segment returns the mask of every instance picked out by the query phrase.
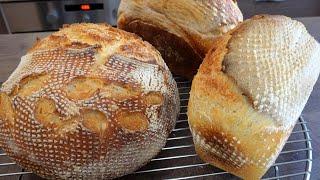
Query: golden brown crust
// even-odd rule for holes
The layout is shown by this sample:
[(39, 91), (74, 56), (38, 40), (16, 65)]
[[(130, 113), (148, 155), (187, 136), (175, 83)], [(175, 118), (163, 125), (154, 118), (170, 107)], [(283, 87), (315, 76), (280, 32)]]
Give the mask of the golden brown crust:
[(242, 15), (236, 3), (230, 0), (224, 1), (215, 1), (205, 2), (197, 0), (176, 1), (170, 0), (153, 1), (147, 0), (137, 1), (139, 0), (122, 0), (120, 6), (118, 16), (118, 27), (127, 31), (136, 33), (156, 47), (161, 53), (172, 72), (189, 78), (193, 77), (206, 53), (210, 48), (214, 38), (228, 31), (242, 21)]
[(174, 127), (179, 108), (178, 91), (174, 80), (158, 51), (135, 35), (106, 25), (88, 24), (72, 24), (37, 42), (22, 59), (18, 67), (0, 89), (0, 145), (19, 165), (43, 177), (51, 179), (96, 179), (115, 178), (132, 172), (146, 163), (161, 150), (165, 144), (165, 140)]
[[(139, 112), (133, 112), (127, 113), (129, 112), (125, 112), (123, 113), (119, 113), (117, 116), (118, 122), (121, 127), (125, 130), (132, 133), (140, 131), (141, 132), (143, 132), (147, 130), (149, 125), (148, 119), (143, 113)], [(134, 122), (133, 120), (134, 118)]]
[(11, 94), (13, 96), (18, 95), (24, 97), (28, 96), (35, 92), (36, 91), (40, 90), (46, 83), (50, 78), (50, 76), (46, 74), (34, 74), (23, 78), (20, 82), (14, 89)]
[(9, 96), (7, 94), (0, 92), (0, 119), (4, 119), (4, 120), (8, 121), (10, 126), (13, 126), (14, 122), (15, 115), (15, 111), (14, 111), (12, 103)]
[[(244, 22), (233, 30), (218, 38), (213, 43), (212, 48), (207, 54), (196, 75), (193, 80), (188, 107), (188, 119), (196, 150), (200, 157), (205, 161), (209, 163), (245, 179), (258, 179), (262, 177), (275, 160), (283, 147), (293, 128), (295, 122), (298, 117), (293, 118), (283, 126), (270, 115), (257, 110), (254, 106), (255, 99), (244, 92), (239, 85), (239, 79), (246, 77), (235, 77), (228, 74), (228, 65), (226, 61), (230, 61), (231, 48), (236, 39), (246, 41), (245, 33), (249, 32), (255, 23), (266, 26), (264, 23), (269, 23), (277, 27), (281, 27), (285, 30), (278, 34), (287, 32), (286, 26), (286, 22), (292, 23), (292, 20), (282, 16), (276, 16), (260, 15)], [(309, 60), (304, 68), (308, 68), (315, 74), (319, 74), (319, 69), (310, 68), (312, 60), (308, 55)], [(313, 45), (313, 53), (320, 53), (320, 47), (315, 41), (310, 40)], [(251, 47), (252, 44), (238, 43), (236, 47), (241, 48), (241, 46)], [(270, 45), (263, 39), (259, 39), (258, 34), (254, 40), (258, 42), (263, 42), (267, 45)], [(302, 93), (305, 100), (312, 91), (308, 90), (306, 93)], [(245, 58), (247, 51), (243, 48), (236, 56), (243, 53)], [(312, 77), (311, 87), (315, 83), (317, 75)], [(236, 71), (248, 71), (249, 67), (246, 69), (236, 69)], [(239, 61), (249, 61), (253, 59), (239, 59)], [(310, 37), (307, 33), (301, 39)], [(296, 73), (302, 72), (301, 67)], [(299, 93), (303, 89), (297, 89)], [(303, 107), (299, 107), (301, 113)], [(270, 37), (275, 38), (273, 33)], [(235, 62), (240, 64), (244, 62)], [(302, 27), (298, 24), (298, 28)]]

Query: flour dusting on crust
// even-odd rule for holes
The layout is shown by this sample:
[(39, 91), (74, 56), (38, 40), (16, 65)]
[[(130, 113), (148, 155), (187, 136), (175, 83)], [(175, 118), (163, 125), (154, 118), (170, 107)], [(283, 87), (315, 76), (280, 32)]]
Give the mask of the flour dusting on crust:
[(134, 35), (105, 25), (87, 24), (75, 24), (68, 26), (37, 42), (31, 50), (23, 57), (18, 67), (0, 89), (0, 125), (0, 144), (6, 153), (11, 157), (21, 166), (43, 177), (50, 179), (62, 178), (84, 179), (82, 178), (99, 179), (114, 178), (128, 174), (145, 164), (161, 150), (174, 126), (179, 110), (179, 99), (177, 86), (170, 72), (158, 52), (150, 45)]

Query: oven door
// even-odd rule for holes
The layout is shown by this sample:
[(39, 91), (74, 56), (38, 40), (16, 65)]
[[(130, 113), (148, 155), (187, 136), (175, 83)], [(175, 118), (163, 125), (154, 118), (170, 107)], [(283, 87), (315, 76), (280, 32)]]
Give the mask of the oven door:
[(63, 1), (58, 0), (54, 1), (39, 1), (17, 2), (7, 2), (1, 4), (4, 18), (6, 22), (8, 30), (12, 33), (26, 32), (49, 31), (56, 30), (60, 28), (64, 24), (76, 23), (81, 22), (87, 22), (100, 23), (104, 22), (112, 25), (116, 25), (117, 14), (117, 10), (119, 5), (120, 0), (94, 0), (88, 1), (84, 0), (80, 0)]

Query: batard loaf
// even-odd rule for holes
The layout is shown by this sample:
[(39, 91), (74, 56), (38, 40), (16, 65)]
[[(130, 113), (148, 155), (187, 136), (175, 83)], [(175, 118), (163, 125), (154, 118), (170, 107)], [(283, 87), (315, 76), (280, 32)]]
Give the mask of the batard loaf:
[(222, 36), (214, 43), (213, 48), (209, 51), (192, 83), (188, 108), (188, 116), (196, 151), (203, 160), (245, 179), (258, 179), (262, 177), (278, 156), (304, 107), (318, 77), (320, 69), (320, 45), (314, 38), (310, 36), (304, 26), (299, 22), (283, 16), (260, 15), (246, 21), (233, 30)]
[(21, 62), (17, 68), (3, 85), (0, 91), (0, 144), (7, 154), (21, 166), (43, 177), (50, 179), (108, 179), (118, 177), (132, 172), (145, 164), (160, 151), (165, 144), (168, 135), (174, 127), (179, 107), (178, 93), (175, 81), (157, 50), (133, 34), (104, 25), (88, 24), (72, 24), (37, 42), (29, 52), (21, 58)]
[(199, 67), (206, 53), (211, 47), (214, 38), (225, 33), (236, 26), (243, 18), (242, 14), (237, 5), (236, 1), (232, 0), (122, 0), (118, 12), (118, 27), (127, 31), (133, 32), (139, 35), (145, 40), (149, 42), (159, 50), (168, 66), (173, 73), (192, 78)]

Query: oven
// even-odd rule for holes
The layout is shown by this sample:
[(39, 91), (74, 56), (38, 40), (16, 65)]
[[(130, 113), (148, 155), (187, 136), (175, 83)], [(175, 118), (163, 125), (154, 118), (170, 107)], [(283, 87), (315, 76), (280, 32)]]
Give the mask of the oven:
[(78, 23), (82, 22), (105, 23), (115, 26), (117, 18), (117, 11), (120, 1), (121, 0), (54, 0), (50, 1), (2, 1), (0, 6), (2, 15), (6, 28), (9, 33), (38, 32), (45, 31), (51, 31), (58, 30), (63, 24)]

